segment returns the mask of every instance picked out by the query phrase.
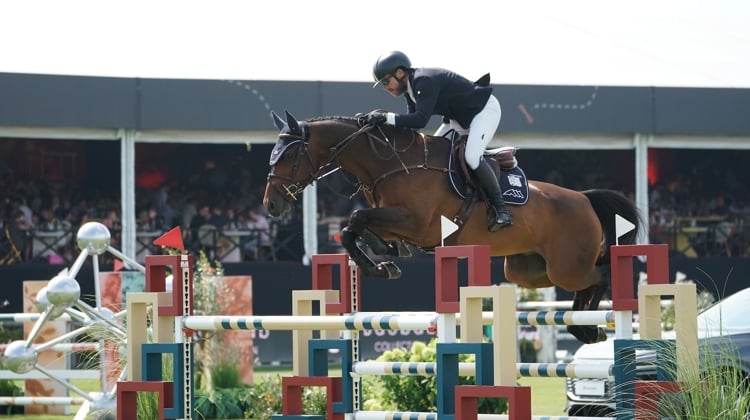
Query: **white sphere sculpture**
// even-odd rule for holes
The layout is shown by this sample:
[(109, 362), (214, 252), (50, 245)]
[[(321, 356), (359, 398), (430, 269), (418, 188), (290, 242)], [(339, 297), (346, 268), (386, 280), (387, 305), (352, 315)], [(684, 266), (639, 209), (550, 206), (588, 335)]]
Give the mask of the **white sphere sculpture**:
[(99, 222), (87, 222), (79, 228), (77, 235), (77, 242), (78, 248), (82, 250), (88, 248), (89, 253), (93, 255), (101, 255), (106, 252), (110, 244), (111, 236), (109, 229)]
[(76, 303), (80, 297), (80, 286), (76, 280), (67, 274), (59, 274), (51, 279), (47, 286), (46, 296), (49, 303), (57, 307), (69, 307)]
[(21, 374), (31, 371), (35, 366), (38, 360), (38, 352), (32, 347), (26, 348), (26, 341), (18, 340), (9, 344), (4, 351), (4, 362), (8, 369), (14, 373)]

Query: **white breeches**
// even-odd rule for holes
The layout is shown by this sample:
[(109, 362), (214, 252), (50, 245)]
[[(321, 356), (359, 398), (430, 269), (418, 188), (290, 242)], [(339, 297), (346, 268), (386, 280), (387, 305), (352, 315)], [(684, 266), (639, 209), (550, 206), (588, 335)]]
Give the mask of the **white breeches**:
[(465, 150), (465, 158), (468, 165), (474, 170), (478, 167), (480, 159), (489, 143), (492, 139), (499, 125), (501, 118), (501, 109), (498, 99), (491, 94), (484, 108), (473, 119), (468, 130), (461, 127), (455, 120), (451, 120), (447, 123), (443, 123), (436, 131), (434, 135), (439, 136), (443, 135), (452, 129), (461, 134), (468, 134), (468, 138)]

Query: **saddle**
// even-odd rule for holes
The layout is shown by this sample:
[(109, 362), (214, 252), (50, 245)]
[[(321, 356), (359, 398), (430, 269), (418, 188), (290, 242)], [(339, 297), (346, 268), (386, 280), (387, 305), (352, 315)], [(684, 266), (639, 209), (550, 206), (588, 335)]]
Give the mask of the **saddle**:
[[(528, 186), (525, 174), (519, 166), (515, 155), (518, 149), (513, 146), (505, 146), (500, 148), (485, 150), (484, 155), (485, 160), (489, 163), (499, 180), (503, 196), (507, 204), (524, 205), (528, 199)], [(476, 182), (475, 177), (465, 161), (465, 150), (467, 135), (456, 138), (455, 135), (451, 140), (451, 150), (448, 165), (450, 182), (455, 192), (464, 199), (471, 197), (475, 191), (481, 191)]]

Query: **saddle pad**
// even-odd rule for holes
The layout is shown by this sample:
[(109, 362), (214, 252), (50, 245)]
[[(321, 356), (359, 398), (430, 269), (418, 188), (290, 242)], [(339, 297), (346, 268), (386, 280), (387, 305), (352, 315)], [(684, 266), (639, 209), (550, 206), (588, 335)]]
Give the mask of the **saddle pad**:
[[(529, 189), (526, 175), (521, 167), (516, 167), (510, 170), (502, 170), (500, 174), (500, 186), (503, 193), (503, 197), (506, 203), (512, 205), (523, 205), (528, 201)], [(465, 199), (468, 195), (468, 190), (466, 182), (463, 177), (458, 174), (458, 172), (452, 171), (449, 174), (451, 184), (458, 195)]]

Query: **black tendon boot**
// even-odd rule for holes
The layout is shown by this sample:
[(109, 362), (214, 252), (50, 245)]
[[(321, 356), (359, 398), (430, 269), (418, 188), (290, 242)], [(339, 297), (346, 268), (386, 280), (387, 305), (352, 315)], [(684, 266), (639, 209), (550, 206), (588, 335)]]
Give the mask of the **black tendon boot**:
[(512, 225), (512, 218), (506, 207), (499, 184), (494, 172), (482, 156), (478, 167), (474, 171), (478, 178), (481, 187), (487, 195), (491, 205), (488, 216), (488, 231), (493, 232), (505, 227)]

